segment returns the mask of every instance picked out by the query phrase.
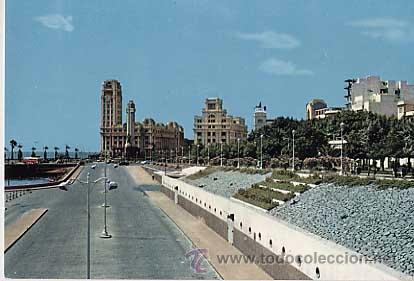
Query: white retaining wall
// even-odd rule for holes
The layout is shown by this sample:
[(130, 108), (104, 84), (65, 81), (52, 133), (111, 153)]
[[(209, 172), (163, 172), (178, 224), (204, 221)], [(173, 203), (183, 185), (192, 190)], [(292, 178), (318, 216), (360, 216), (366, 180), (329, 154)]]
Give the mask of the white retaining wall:
[[(297, 227), (287, 223), (266, 213), (260, 212), (254, 208), (235, 200), (231, 200), (208, 192), (179, 180), (162, 175), (162, 184), (166, 187), (172, 190), (177, 186), (180, 195), (191, 201), (214, 215), (227, 222), (227, 215), (234, 214), (234, 227), (253, 239), (256, 235), (256, 242), (278, 255), (282, 255), (282, 247), (284, 247), (287, 255), (296, 256), (301, 256), (302, 264), (300, 265), (296, 262), (290, 264), (311, 278), (318, 279), (315, 271), (318, 266), (320, 273), (319, 280), (414, 280), (414, 278), (407, 276), (381, 264), (365, 263), (326, 263), (314, 261), (310, 263), (303, 262), (305, 255), (315, 255), (327, 257), (330, 255), (337, 257), (349, 258), (352, 254), (361, 258), (363, 256), (346, 248), (307, 232)], [(270, 246), (270, 238), (273, 242)]]

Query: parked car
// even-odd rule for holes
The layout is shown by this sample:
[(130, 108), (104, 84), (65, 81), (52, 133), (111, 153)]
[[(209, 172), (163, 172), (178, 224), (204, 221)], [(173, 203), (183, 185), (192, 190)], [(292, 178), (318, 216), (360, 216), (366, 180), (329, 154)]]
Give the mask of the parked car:
[(121, 166), (125, 166), (129, 165), (129, 162), (127, 161), (123, 161), (119, 162), (120, 167)]
[(95, 169), (96, 168), (96, 164), (95, 164), (91, 166), (91, 169)]
[(114, 164), (114, 168), (117, 168), (118, 166), (118, 164)]
[(143, 165), (151, 163), (147, 160), (143, 161), (141, 161), (142, 166)]

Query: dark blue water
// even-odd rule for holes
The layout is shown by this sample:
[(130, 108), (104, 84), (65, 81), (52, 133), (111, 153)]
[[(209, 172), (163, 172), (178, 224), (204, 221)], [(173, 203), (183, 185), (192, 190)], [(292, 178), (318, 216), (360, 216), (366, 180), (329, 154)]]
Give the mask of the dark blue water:
[(10, 186), (23, 185), (27, 185), (45, 183), (49, 182), (48, 179), (49, 178), (32, 178), (30, 179), (5, 179), (5, 186)]

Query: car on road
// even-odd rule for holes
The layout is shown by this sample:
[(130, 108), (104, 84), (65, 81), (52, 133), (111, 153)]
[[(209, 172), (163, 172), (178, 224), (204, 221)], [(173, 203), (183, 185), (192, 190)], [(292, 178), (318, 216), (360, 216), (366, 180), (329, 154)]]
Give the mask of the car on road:
[(117, 168), (118, 166), (118, 164), (114, 164), (114, 168)]
[(118, 184), (115, 182), (111, 181), (109, 184), (109, 190), (115, 189), (118, 188)]
[(95, 164), (91, 166), (91, 169), (95, 169), (96, 168), (96, 164)]
[(151, 162), (147, 160), (143, 161), (141, 161), (142, 166), (143, 165), (148, 164)]
[(127, 161), (123, 161), (119, 162), (120, 167), (121, 166), (125, 166), (129, 165), (129, 162)]

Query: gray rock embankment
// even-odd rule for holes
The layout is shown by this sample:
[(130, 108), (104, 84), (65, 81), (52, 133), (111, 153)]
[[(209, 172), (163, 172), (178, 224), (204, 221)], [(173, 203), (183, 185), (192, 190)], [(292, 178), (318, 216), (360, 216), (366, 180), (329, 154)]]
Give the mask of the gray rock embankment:
[(402, 190), (398, 188), (382, 190), (372, 187), (363, 186), (357, 187), (341, 187), (330, 184), (324, 184), (310, 190), (301, 195), (298, 202), (294, 204), (286, 204), (272, 210), (271, 214), (309, 231), (360, 253), (370, 258), (381, 262), (397, 270), (409, 275), (414, 275), (414, 188)]
[(198, 186), (209, 192), (228, 198), (235, 194), (241, 188), (245, 189), (250, 187), (254, 184), (265, 180), (270, 174), (265, 175), (241, 173), (237, 171), (217, 171), (205, 177), (194, 180), (184, 179), (184, 181), (195, 186)]

